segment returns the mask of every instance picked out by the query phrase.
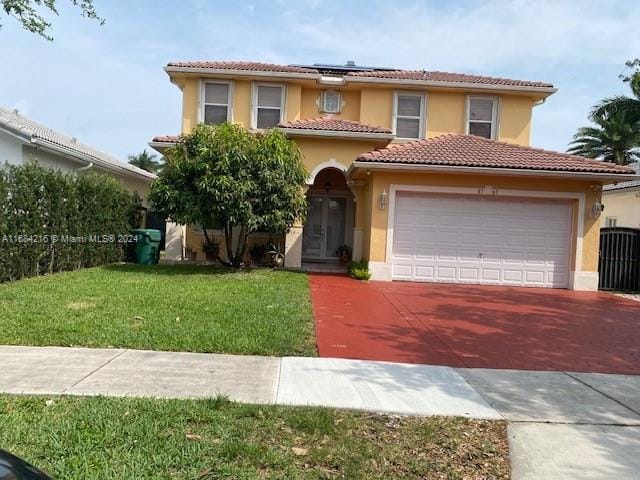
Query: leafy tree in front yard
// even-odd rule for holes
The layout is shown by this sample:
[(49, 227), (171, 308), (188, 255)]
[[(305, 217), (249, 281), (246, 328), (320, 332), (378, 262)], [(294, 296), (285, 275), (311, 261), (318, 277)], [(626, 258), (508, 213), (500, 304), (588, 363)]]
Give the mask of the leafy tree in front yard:
[[(255, 231), (287, 232), (296, 220), (303, 218), (306, 213), (306, 199), (302, 189), (308, 174), (303, 164), (301, 154), (295, 143), (287, 139), (283, 133), (273, 130), (253, 135), (239, 126), (226, 123), (214, 126), (201, 124), (165, 154), (166, 164), (158, 178), (153, 182), (149, 198), (155, 210), (176, 222), (186, 224), (212, 225), (217, 221), (223, 225), (226, 247), (226, 260), (219, 257), (220, 262), (229, 266), (240, 267), (245, 254), (248, 235)], [(232, 245), (232, 234), (235, 229), (239, 231), (237, 245)], [(207, 245), (213, 243), (207, 232), (203, 229)]]
[[(56, 4), (56, 0), (0, 0), (0, 8), (5, 14), (18, 20), (27, 31), (34, 33), (48, 40), (53, 40), (53, 37), (48, 33), (52, 23), (46, 19), (38, 10), (47, 9), (51, 14), (58, 15), (58, 10)], [(98, 20), (101, 26), (105, 23), (104, 19), (99, 17), (93, 5), (93, 0), (69, 0), (71, 4), (80, 8), (82, 15), (87, 18)]]

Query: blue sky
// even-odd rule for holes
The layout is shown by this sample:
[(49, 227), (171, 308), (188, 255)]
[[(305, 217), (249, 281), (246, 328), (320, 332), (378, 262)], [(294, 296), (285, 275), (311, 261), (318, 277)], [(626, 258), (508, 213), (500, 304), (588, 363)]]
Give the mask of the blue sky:
[(617, 76), (624, 71), (624, 61), (640, 55), (640, 4), (635, 1), (543, 1), (521, 0), (469, 1), (417, 1), (279, 0), (263, 1), (179, 0), (94, 1), (99, 14), (106, 18), (106, 25), (84, 19), (64, 0), (59, 0), (61, 16), (53, 19), (53, 43), (22, 30), (15, 21), (0, 15), (0, 105), (17, 109), (34, 119), (123, 159), (129, 154), (141, 151), (153, 135), (178, 133), (180, 125), (180, 91), (170, 83), (162, 68), (169, 60), (216, 59), (252, 60), (279, 63), (341, 63), (353, 59), (359, 64), (473, 73), (552, 82), (560, 90), (534, 112), (532, 145), (563, 151), (577, 128), (587, 123), (586, 116), (593, 103), (606, 96), (627, 91)]

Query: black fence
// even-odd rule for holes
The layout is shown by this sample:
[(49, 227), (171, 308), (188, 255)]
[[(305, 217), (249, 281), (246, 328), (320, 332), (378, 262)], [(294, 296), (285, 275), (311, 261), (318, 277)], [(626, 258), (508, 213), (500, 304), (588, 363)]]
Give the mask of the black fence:
[(604, 290), (613, 290), (635, 292), (640, 291), (640, 229), (617, 227), (601, 228), (600, 239), (599, 276), (599, 289)]

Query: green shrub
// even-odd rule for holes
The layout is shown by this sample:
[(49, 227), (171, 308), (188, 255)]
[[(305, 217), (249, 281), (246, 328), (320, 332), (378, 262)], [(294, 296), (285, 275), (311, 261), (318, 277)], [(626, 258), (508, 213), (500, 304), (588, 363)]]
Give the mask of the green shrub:
[(126, 236), (130, 228), (128, 218), (131, 196), (125, 188), (114, 178), (92, 172), (80, 175), (59, 172), (31, 163), (19, 166), (6, 165), (0, 169), (0, 282), (16, 280), (22, 278), (122, 261)]
[(358, 261), (351, 261), (348, 265), (348, 272), (350, 276), (356, 279), (363, 280), (369, 280), (371, 277), (368, 266), (368, 261), (364, 260)]

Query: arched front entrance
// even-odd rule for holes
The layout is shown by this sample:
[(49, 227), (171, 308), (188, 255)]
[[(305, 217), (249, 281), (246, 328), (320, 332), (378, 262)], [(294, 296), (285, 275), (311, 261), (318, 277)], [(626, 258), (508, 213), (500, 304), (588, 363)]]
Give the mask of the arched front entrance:
[(347, 184), (343, 173), (340, 169), (330, 167), (322, 170), (315, 175), (314, 181), (307, 191), (308, 211), (306, 221), (303, 228), (302, 253), (302, 260), (308, 262), (334, 262), (340, 258), (339, 248), (345, 245), (351, 249), (353, 240), (353, 228), (354, 206), (352, 193)]

